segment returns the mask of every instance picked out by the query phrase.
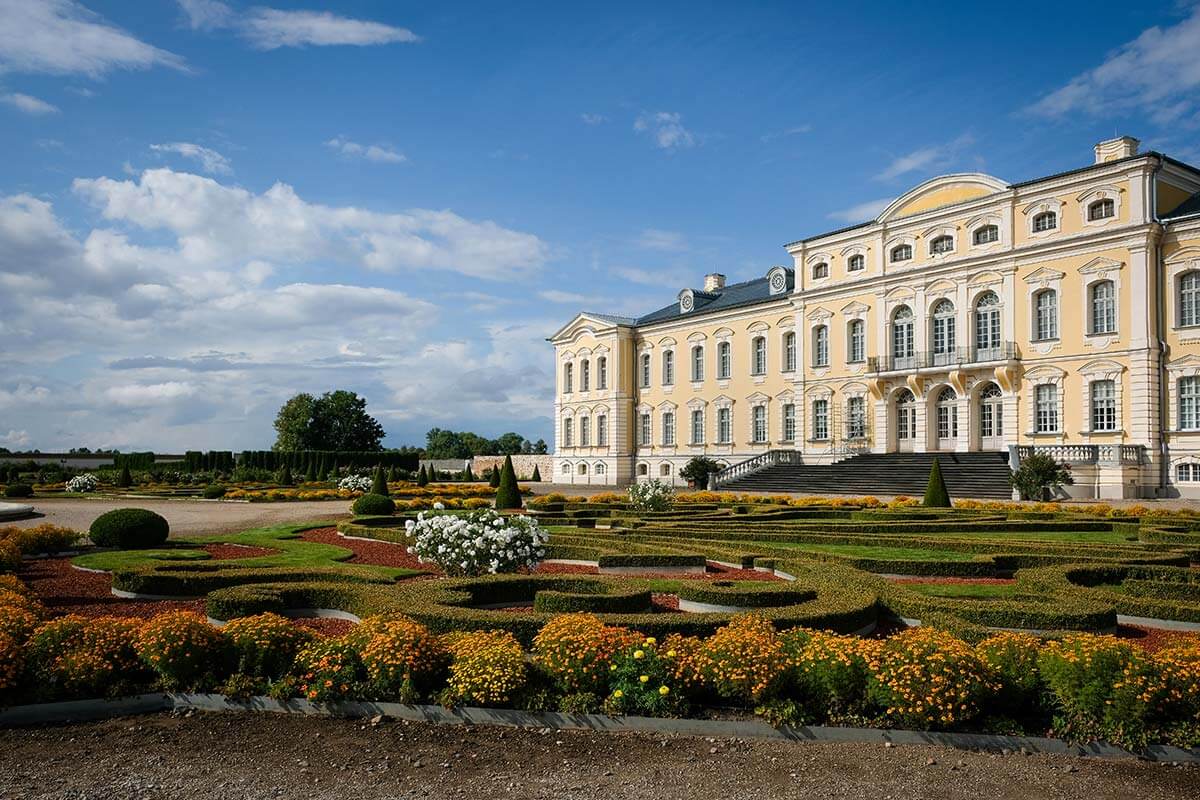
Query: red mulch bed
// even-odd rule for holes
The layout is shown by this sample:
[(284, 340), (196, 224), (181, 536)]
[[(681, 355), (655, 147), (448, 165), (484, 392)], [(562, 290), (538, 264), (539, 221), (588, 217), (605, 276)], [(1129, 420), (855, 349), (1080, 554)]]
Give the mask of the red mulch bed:
[(437, 572), (436, 567), (420, 562), (415, 555), (410, 554), (405, 546), (391, 542), (350, 539), (340, 536), (334, 527), (307, 530), (300, 535), (303, 540), (333, 545), (351, 550), (355, 555), (345, 563), (354, 563), (406, 568), (431, 573)]
[(1150, 652), (1154, 652), (1168, 646), (1185, 643), (1190, 641), (1200, 643), (1200, 633), (1151, 628), (1131, 625), (1118, 625), (1117, 634), (1119, 638), (1127, 639)]
[(148, 619), (166, 612), (184, 610), (204, 613), (204, 600), (172, 601), (151, 601), (122, 599), (111, 594), (111, 578), (109, 574), (84, 571), (72, 568), (69, 557), (26, 561), (18, 575), (35, 591), (39, 600), (57, 614), (77, 614), (90, 617), (105, 616), (134, 617)]

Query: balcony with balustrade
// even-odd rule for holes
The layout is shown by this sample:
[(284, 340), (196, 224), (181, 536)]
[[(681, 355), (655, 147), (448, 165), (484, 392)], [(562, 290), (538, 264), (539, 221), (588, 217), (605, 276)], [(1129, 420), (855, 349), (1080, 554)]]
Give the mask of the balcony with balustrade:
[(992, 367), (1019, 359), (1018, 348), (1014, 342), (1001, 342), (996, 347), (980, 348), (975, 346), (951, 348), (944, 351), (918, 351), (906, 356), (893, 355), (873, 356), (867, 359), (868, 372), (875, 375), (902, 374), (941, 372), (966, 367)]

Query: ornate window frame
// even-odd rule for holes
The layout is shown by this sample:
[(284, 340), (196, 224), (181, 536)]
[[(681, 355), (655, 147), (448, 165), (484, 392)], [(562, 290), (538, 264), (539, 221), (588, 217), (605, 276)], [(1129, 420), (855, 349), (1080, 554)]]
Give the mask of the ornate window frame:
[[(887, 264), (898, 269), (908, 268), (916, 265), (917, 259), (916, 237), (910, 234), (899, 234), (890, 238), (885, 242), (884, 249)], [(909, 250), (909, 258), (898, 260), (894, 259), (894, 253), (900, 246), (907, 246)]]
[[(923, 232), (921, 237), (925, 244), (925, 256), (935, 262), (946, 260), (959, 254), (961, 250), (958, 227), (952, 224), (940, 224), (929, 228)], [(943, 238), (949, 238), (951, 242), (951, 248), (943, 252), (934, 252), (933, 247), (934, 242)]]
[[(1062, 342), (1062, 282), (1065, 277), (1065, 273), (1043, 266), (1023, 278), (1027, 286), (1027, 307), (1029, 311), (1029, 328), (1028, 335), (1030, 347), (1042, 355), (1048, 354)], [(1056, 336), (1044, 339), (1038, 337), (1038, 324), (1037, 307), (1038, 297), (1045, 291), (1055, 291), (1055, 330)]]
[[(1090, 188), (1076, 197), (1082, 225), (1086, 227), (1101, 227), (1112, 224), (1117, 224), (1120, 220), (1123, 195), (1125, 191), (1122, 187), (1112, 184), (1109, 184)], [(1098, 200), (1112, 200), (1114, 204), (1114, 212), (1112, 216), (1093, 220), (1089, 219), (1090, 206)]]
[[(967, 240), (966, 245), (968, 249), (982, 252), (994, 249), (999, 249), (1005, 246), (1005, 230), (1002, 217), (995, 213), (985, 213), (977, 216), (969, 220), (964, 227)], [(976, 243), (975, 238), (978, 230), (993, 225), (997, 230), (997, 237), (994, 241), (983, 243)]]
[[(1123, 395), (1123, 375), (1126, 367), (1115, 361), (1104, 359), (1090, 362), (1077, 370), (1083, 379), (1082, 404), (1084, 427), (1079, 433), (1085, 437), (1093, 434), (1103, 436), (1120, 435), (1124, 433), (1124, 420), (1122, 411)], [(1092, 383), (1105, 380), (1112, 381), (1114, 388), (1114, 398), (1116, 414), (1115, 430), (1111, 431), (1096, 431), (1092, 429)]]
[(773, 266), (766, 274), (769, 296), (775, 296), (787, 293), (787, 286), (788, 272), (786, 268), (781, 266)]
[[(722, 394), (710, 401), (714, 411), (713, 417), (714, 431), (714, 445), (725, 448), (732, 448), (735, 438), (735, 432), (736, 428), (733, 413), (735, 401), (729, 397)], [(729, 436), (727, 440), (721, 441), (720, 418), (720, 412), (723, 410), (727, 411), (729, 419)]]
[[(844, 248), (840, 253), (844, 263), (844, 272), (848, 275), (864, 274), (868, 272), (869, 256), (869, 248), (863, 245), (854, 245)], [(851, 261), (856, 257), (862, 258), (862, 267), (855, 269), (851, 269)]]
[[(753, 447), (770, 446), (770, 396), (759, 391), (747, 397), (748, 415), (748, 424), (749, 422), (747, 441)], [(755, 437), (755, 408), (763, 407), (764, 419), (764, 437), (760, 440)]]
[[(1025, 389), (1025, 396), (1029, 398), (1027, 405), (1025, 437), (1042, 439), (1053, 439), (1062, 444), (1066, 435), (1064, 414), (1065, 398), (1064, 388), (1066, 372), (1055, 366), (1044, 364), (1026, 373), (1023, 378)], [(1037, 432), (1037, 413), (1036, 388), (1040, 385), (1054, 385), (1057, 390), (1057, 430), (1049, 432)]]
[[(1123, 262), (1104, 257), (1097, 257), (1080, 267), (1077, 272), (1082, 276), (1083, 296), (1084, 346), (1103, 349), (1120, 340), (1121, 322), (1121, 277), (1124, 266)], [(1110, 281), (1113, 285), (1113, 295), (1115, 330), (1111, 332), (1094, 332), (1092, 322), (1092, 289), (1094, 285), (1104, 281)]]
[[(688, 440), (687, 444), (692, 447), (703, 447), (708, 441), (707, 424), (708, 426), (708, 416), (706, 412), (708, 401), (698, 397), (690, 400), (686, 405), (688, 412), (687, 428), (688, 436)], [(694, 435), (693, 416), (698, 410), (701, 414), (701, 427), (702, 439), (696, 442)]]
[(1179, 380), (1184, 377), (1200, 376), (1200, 355), (1194, 354), (1188, 354), (1165, 364), (1168, 377), (1168, 433), (1173, 436), (1200, 436), (1200, 430), (1190, 429), (1182, 429), (1179, 424), (1179, 395), (1178, 388)]
[(1167, 283), (1170, 299), (1167, 309), (1169, 328), (1177, 333), (1181, 344), (1200, 342), (1200, 325), (1182, 326), (1181, 321), (1181, 299), (1180, 286), (1181, 278), (1187, 273), (1194, 271), (1200, 273), (1200, 247), (1191, 246), (1182, 249), (1167, 257), (1164, 262)]
[[(1030, 202), (1022, 209), (1022, 213), (1025, 217), (1026, 235), (1032, 239), (1046, 238), (1061, 233), (1063, 226), (1063, 210), (1066, 206), (1065, 202), (1055, 197), (1049, 197)], [(1055, 227), (1042, 231), (1034, 231), (1034, 221), (1039, 215), (1052, 211), (1056, 216), (1056, 223)]]

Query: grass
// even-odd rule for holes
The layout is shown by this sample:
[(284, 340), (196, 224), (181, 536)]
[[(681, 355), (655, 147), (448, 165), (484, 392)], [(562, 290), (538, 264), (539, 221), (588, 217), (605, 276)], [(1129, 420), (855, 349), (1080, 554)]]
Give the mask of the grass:
[[(299, 537), (305, 530), (333, 525), (329, 522), (308, 522), (251, 529), (237, 534), (199, 538), (187, 537), (176, 539), (180, 547), (148, 550), (107, 551), (78, 556), (71, 562), (77, 566), (108, 571), (168, 564), (172, 562), (208, 560), (213, 564), (238, 567), (285, 567), (299, 569), (342, 567), (345, 571), (394, 579), (419, 574), (418, 570), (362, 564), (344, 564), (355, 555), (352, 550), (334, 545), (305, 541)], [(252, 558), (213, 560), (206, 551), (195, 548), (206, 544), (233, 544), (274, 549), (279, 552)]]
[(758, 546), (767, 546), (784, 547), (788, 549), (821, 553), (849, 558), (859, 558), (889, 560), (931, 561), (971, 561), (979, 557), (977, 554), (915, 547), (903, 547), (833, 544), (791, 543), (758, 543)]

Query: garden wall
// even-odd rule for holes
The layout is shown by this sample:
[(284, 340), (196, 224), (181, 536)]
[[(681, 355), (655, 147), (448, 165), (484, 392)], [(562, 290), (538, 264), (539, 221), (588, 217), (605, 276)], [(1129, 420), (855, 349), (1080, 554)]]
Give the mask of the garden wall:
[[(546, 480), (553, 475), (553, 456), (548, 454), (536, 455), (517, 454), (512, 456), (513, 466), (518, 479), (526, 479), (532, 474), (536, 465), (542, 478)], [(503, 464), (505, 456), (475, 456), (472, 461), (472, 470), (477, 475), (481, 475), (490, 468), (500, 468)]]

